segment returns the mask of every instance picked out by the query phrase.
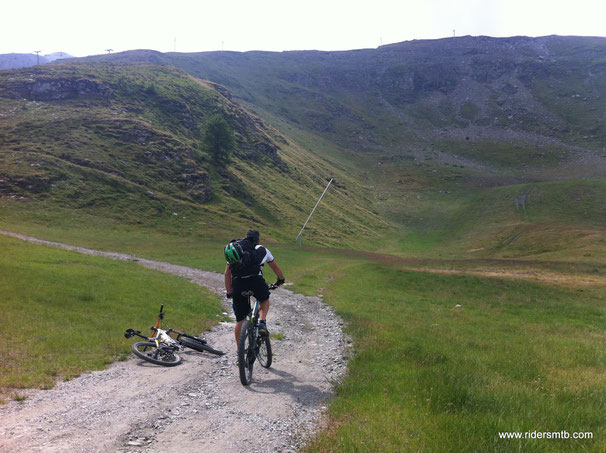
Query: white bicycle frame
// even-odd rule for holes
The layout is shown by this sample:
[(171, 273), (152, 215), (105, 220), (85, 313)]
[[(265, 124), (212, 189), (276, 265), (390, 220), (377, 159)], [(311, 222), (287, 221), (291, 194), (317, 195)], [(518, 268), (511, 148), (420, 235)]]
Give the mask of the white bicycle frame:
[(169, 335), (167, 331), (159, 328), (155, 328), (156, 334), (152, 337), (150, 339), (155, 342), (157, 347), (159, 347), (161, 342), (166, 345), (173, 345), (179, 347), (180, 350), (183, 347), (174, 339)]

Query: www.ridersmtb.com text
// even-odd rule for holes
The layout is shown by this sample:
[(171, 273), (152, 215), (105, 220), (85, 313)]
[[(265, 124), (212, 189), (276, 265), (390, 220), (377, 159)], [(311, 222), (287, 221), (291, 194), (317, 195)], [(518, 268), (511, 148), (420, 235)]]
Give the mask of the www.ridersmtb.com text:
[(499, 438), (502, 439), (593, 439), (593, 432), (575, 432), (571, 433), (564, 431), (552, 432), (531, 431), (523, 432), (499, 432)]

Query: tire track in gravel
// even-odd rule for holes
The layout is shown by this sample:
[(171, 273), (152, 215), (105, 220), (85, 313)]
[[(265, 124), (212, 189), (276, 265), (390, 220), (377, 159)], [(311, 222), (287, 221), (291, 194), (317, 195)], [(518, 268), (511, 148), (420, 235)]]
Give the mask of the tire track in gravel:
[[(222, 323), (203, 335), (214, 346), (229, 353), (221, 357), (194, 351), (183, 352), (183, 364), (172, 368), (163, 368), (141, 361), (133, 356), (124, 362), (115, 363), (105, 370), (88, 373), (70, 381), (60, 382), (51, 390), (31, 390), (24, 402), (10, 402), (0, 408), (0, 452), (7, 452), (235, 452), (296, 452), (322, 423), (328, 399), (332, 396), (335, 384), (344, 377), (350, 342), (343, 333), (341, 319), (317, 297), (308, 297), (280, 289), (272, 293), (268, 321), (271, 333), (284, 333), (283, 341), (273, 340), (274, 362), (269, 371), (255, 365), (253, 383), (247, 388), (240, 384), (235, 359), (234, 321)], [(223, 295), (223, 275), (139, 258), (131, 255), (93, 250), (41, 240), (1, 230), (0, 233), (35, 243), (113, 259), (135, 261), (146, 267), (180, 276)], [(224, 310), (231, 314), (230, 302), (223, 298)]]

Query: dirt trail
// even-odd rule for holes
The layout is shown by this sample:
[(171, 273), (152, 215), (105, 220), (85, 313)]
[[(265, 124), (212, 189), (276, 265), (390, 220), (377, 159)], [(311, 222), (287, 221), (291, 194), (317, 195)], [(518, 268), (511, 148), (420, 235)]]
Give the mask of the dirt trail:
[[(334, 385), (345, 374), (349, 343), (342, 332), (342, 322), (319, 298), (302, 296), (280, 288), (272, 294), (268, 325), (272, 333), (283, 333), (283, 340), (273, 340), (274, 363), (268, 371), (256, 365), (253, 384), (247, 388), (240, 384), (235, 359), (235, 341), (233, 337), (233, 322), (224, 323), (203, 335), (214, 346), (229, 353), (221, 357), (193, 351), (183, 353), (183, 364), (172, 368), (162, 368), (132, 357), (126, 361), (113, 364), (106, 370), (89, 373), (67, 382), (60, 382), (52, 390), (31, 390), (24, 402), (12, 402), (0, 407), (0, 452), (288, 452), (297, 451), (322, 420), (325, 405), (332, 394)], [(136, 261), (143, 266), (177, 275), (223, 294), (223, 275), (180, 266), (142, 259), (129, 255), (96, 251), (44, 241), (0, 230), (4, 234), (32, 242), (115, 259)], [(225, 311), (231, 314), (230, 302), (224, 299)]]

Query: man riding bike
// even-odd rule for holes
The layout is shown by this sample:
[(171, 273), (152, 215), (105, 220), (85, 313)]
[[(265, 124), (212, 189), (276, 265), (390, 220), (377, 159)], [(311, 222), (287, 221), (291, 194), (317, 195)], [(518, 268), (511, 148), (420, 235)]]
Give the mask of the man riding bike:
[(235, 333), (236, 345), (239, 345), (241, 328), (243, 323), (251, 309), (248, 298), (242, 295), (243, 291), (253, 291), (255, 298), (260, 301), (259, 320), (259, 333), (264, 336), (269, 336), (266, 321), (269, 308), (269, 298), (270, 294), (268, 286), (263, 277), (262, 267), (266, 262), (277, 276), (276, 286), (284, 284), (284, 276), (270, 251), (263, 246), (259, 244), (260, 234), (257, 230), (251, 230), (246, 233), (246, 238), (230, 242), (225, 248), (225, 255), (227, 262), (225, 273), (225, 286), (228, 298), (233, 298), (233, 308), (236, 319)]

